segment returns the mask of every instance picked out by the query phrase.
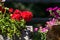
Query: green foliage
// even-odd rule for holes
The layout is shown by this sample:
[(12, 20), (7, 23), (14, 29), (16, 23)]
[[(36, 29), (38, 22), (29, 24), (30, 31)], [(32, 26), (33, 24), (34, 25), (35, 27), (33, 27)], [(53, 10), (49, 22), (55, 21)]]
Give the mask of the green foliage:
[[(25, 22), (24, 19), (21, 20), (20, 21), (12, 20), (12, 19), (10, 19), (10, 14), (8, 13), (3, 14), (3, 13), (0, 13), (0, 30), (1, 30), (1, 34), (9, 36), (10, 38), (12, 38), (12, 36), (15, 34), (19, 37), (21, 35), (21, 33), (19, 29), (21, 29), (22, 30), (23, 28), (25, 28)], [(20, 28), (18, 29), (18, 28)]]

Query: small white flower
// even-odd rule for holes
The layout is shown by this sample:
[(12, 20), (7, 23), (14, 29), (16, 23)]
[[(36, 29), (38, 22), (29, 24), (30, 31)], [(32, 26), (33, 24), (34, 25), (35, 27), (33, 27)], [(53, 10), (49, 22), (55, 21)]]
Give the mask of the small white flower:
[(26, 39), (24, 40), (28, 40), (29, 39), (28, 36), (23, 37)]
[(0, 11), (1, 14), (3, 12), (1, 11)]
[(7, 0), (2, 0), (2, 2), (5, 2)]
[(5, 7), (6, 10), (9, 10), (9, 8)]

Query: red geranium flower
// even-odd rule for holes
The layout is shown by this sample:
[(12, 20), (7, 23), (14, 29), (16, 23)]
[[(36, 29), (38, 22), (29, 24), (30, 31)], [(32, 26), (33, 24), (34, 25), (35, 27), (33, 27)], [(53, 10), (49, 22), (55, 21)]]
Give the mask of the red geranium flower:
[(21, 13), (20, 15), (21, 11), (17, 9), (13, 12), (13, 13), (11, 17), (11, 19), (20, 20), (21, 18)]
[(2, 6), (0, 6), (0, 11), (2, 11)]
[(13, 8), (9, 8), (9, 12), (12, 13), (13, 12)]
[(2, 10), (2, 13), (6, 12), (5, 11), (4, 7)]
[(26, 21), (28, 22), (31, 21), (32, 17), (33, 17), (32, 12), (28, 11), (23, 11), (21, 14), (22, 18)]
[(12, 14), (11, 19), (18, 20), (19, 21), (21, 17), (21, 15), (19, 14)]

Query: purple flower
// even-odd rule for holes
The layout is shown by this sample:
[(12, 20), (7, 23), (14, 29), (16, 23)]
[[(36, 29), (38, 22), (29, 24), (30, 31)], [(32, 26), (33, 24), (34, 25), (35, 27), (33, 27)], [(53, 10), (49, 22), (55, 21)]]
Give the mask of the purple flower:
[(47, 7), (46, 11), (52, 10), (52, 7), (48, 8)]
[(58, 9), (57, 5), (56, 8), (55, 6), (52, 10), (54, 11)]
[(60, 17), (59, 13), (55, 12), (54, 11), (55, 17), (56, 18)]
[(34, 31), (38, 31), (38, 28), (35, 28)]

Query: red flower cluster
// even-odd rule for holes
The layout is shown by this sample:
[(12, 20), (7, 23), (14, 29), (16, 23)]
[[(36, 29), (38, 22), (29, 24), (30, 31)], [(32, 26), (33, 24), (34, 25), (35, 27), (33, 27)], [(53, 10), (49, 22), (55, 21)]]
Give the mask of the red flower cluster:
[(24, 21), (31, 21), (32, 17), (33, 17), (32, 12), (28, 11), (23, 11), (21, 14), (22, 18), (26, 20)]
[(17, 14), (12, 14), (11, 19), (21, 20), (20, 19), (21, 15)]
[[(13, 13), (11, 17), (11, 19), (20, 20), (21, 18), (21, 14), (20, 16), (21, 12), (20, 11), (16, 9)], [(12, 12), (11, 10), (10, 12)]]
[(23, 12), (17, 9), (14, 11), (14, 13), (12, 8), (8, 10), (10, 11), (8, 12), (12, 13), (13, 12), (13, 14), (11, 15), (11, 19), (14, 19), (19, 21), (19, 20), (23, 18), (25, 21), (30, 21), (32, 18), (33, 17), (32, 12), (28, 11), (23, 11)]

